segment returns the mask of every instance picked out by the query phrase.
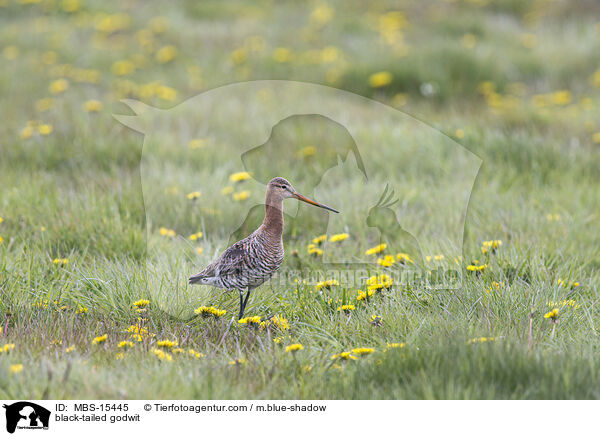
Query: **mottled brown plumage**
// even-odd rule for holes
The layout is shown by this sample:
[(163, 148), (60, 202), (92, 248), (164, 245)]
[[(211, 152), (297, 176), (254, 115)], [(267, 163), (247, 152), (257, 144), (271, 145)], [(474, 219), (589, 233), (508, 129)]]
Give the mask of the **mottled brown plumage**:
[[(284, 252), (282, 236), (284, 223), (283, 212), (283, 199), (288, 198), (294, 198), (338, 213), (338, 211), (310, 200), (296, 192), (290, 183), (285, 178), (277, 177), (270, 181), (267, 187), (265, 206), (265, 217), (261, 226), (249, 236), (237, 242), (225, 250), (222, 254), (199, 273), (189, 278), (189, 284), (201, 284), (228, 289), (237, 289), (240, 293), (240, 310), (239, 317), (241, 320), (251, 291), (269, 279), (279, 268), (283, 262)], [(246, 295), (243, 299), (243, 290), (246, 290)]]

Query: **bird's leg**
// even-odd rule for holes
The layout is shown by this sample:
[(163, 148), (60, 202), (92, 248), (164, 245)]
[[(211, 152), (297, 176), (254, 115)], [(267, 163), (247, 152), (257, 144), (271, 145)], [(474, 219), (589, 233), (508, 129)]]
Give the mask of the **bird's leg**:
[(240, 302), (240, 310), (238, 318), (238, 320), (242, 318), (243, 314), (243, 305), (244, 307), (243, 300), (243, 291), (241, 290), (239, 290)]
[(246, 295), (242, 302), (242, 291), (240, 291), (240, 311), (238, 320), (242, 318), (251, 292), (249, 288), (247, 288)]

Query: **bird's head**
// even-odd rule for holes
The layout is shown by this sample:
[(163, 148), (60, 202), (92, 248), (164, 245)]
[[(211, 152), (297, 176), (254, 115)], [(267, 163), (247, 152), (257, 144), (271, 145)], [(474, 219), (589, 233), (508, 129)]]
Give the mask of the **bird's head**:
[(317, 206), (336, 213), (340, 213), (334, 209), (307, 198), (297, 192), (293, 187), (289, 181), (281, 177), (275, 177), (268, 183), (267, 192), (267, 198), (281, 201), (286, 198), (294, 198), (312, 205)]

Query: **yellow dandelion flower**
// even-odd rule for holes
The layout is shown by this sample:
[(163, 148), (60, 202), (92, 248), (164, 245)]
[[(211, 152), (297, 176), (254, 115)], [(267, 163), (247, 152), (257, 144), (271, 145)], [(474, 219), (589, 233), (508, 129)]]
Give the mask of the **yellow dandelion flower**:
[(176, 100), (178, 94), (176, 90), (174, 88), (163, 85), (158, 85), (156, 88), (156, 95), (160, 98), (167, 101), (172, 101)]
[(124, 76), (132, 74), (136, 68), (135, 64), (129, 60), (120, 60), (113, 63), (111, 67), (111, 72), (115, 75), (120, 76)]
[(393, 278), (386, 274), (381, 274), (381, 275), (369, 277), (366, 282), (367, 290), (377, 291), (390, 288), (393, 284)]
[(158, 357), (159, 360), (164, 361), (172, 361), (172, 355), (160, 349), (156, 348), (152, 348), (151, 351), (154, 355)]
[(482, 253), (484, 254), (488, 252), (489, 251), (495, 252), (502, 244), (502, 240), (491, 240), (487, 241), (483, 241), (482, 244)]
[(323, 250), (318, 248), (313, 247), (309, 247), (308, 252), (308, 254), (318, 257), (323, 255)]
[(32, 137), (34, 132), (34, 130), (32, 126), (29, 125), (25, 127), (20, 131), (20, 137), (23, 139), (28, 139)]
[(218, 317), (216, 318), (221, 317), (226, 314), (226, 310), (222, 310), (217, 308), (213, 306), (208, 307), (206, 306), (201, 306), (194, 310), (195, 314), (205, 317), (211, 316)]
[(272, 327), (276, 328), (282, 331), (288, 330), (289, 328), (289, 323), (287, 319), (278, 315), (275, 315), (270, 318), (264, 321), (260, 322), (260, 324), (261, 328)]
[(376, 292), (375, 290), (369, 290), (367, 291), (358, 291), (358, 294), (356, 300), (358, 301), (362, 301), (368, 298), (369, 297), (373, 296)]
[(314, 238), (312, 241), (313, 244), (319, 244), (327, 240), (327, 235), (325, 234), (319, 236)]
[(292, 352), (296, 352), (304, 349), (304, 346), (301, 344), (297, 343), (289, 345), (285, 348), (285, 352), (287, 353)]
[(72, 346), (68, 347), (64, 350), (66, 354), (67, 353), (70, 353), (74, 351), (75, 351), (76, 347), (75, 345), (70, 345)]
[(244, 181), (250, 179), (251, 177), (250, 173), (246, 172), (236, 172), (238, 173), (234, 173), (229, 176), (229, 181), (233, 183), (236, 183)]
[(244, 358), (237, 358), (235, 359), (230, 361), (229, 364), (234, 366), (238, 366), (245, 365), (248, 363), (248, 360)]
[(389, 267), (393, 265), (395, 263), (395, 259), (393, 255), (386, 255), (386, 256), (378, 258), (377, 263), (385, 267)]
[(203, 353), (195, 351), (195, 350), (190, 348), (188, 351), (188, 355), (197, 359), (199, 359), (206, 356)]
[(168, 45), (161, 48), (157, 51), (155, 56), (156, 60), (160, 63), (167, 63), (172, 61), (177, 55), (177, 51), (176, 47), (172, 45)]
[(369, 255), (378, 254), (382, 252), (387, 248), (387, 244), (383, 243), (381, 244), (376, 246), (369, 249), (365, 251), (365, 255)]
[(569, 299), (563, 299), (556, 302), (552, 301), (548, 302), (548, 306), (554, 308), (554, 307), (558, 308), (563, 307), (572, 307), (576, 309), (580, 307), (576, 302), (575, 300)]
[(242, 201), (250, 197), (250, 191), (246, 190), (239, 192), (233, 194), (233, 199), (236, 201)]
[(405, 343), (387, 343), (386, 346), (386, 350), (398, 348), (403, 348), (405, 347)]
[(356, 356), (352, 355), (353, 354), (349, 351), (345, 352), (344, 352), (332, 355), (330, 359), (333, 360), (356, 360), (357, 358)]
[(283, 47), (278, 47), (273, 51), (273, 55), (272, 55), (274, 60), (279, 63), (287, 63), (291, 61), (292, 59), (292, 53), (290, 49)]
[(404, 264), (410, 263), (414, 263), (413, 259), (406, 253), (397, 253), (396, 258), (399, 263)]
[(408, 101), (408, 95), (405, 93), (396, 93), (393, 98), (392, 101), (392, 105), (395, 107), (400, 107), (406, 105)]
[(303, 148), (302, 148), (299, 153), (300, 156), (305, 158), (307, 157), (314, 156), (317, 152), (317, 151), (316, 147), (312, 146), (308, 146)]
[(98, 344), (102, 343), (106, 341), (108, 336), (106, 335), (108, 334), (103, 334), (105, 335), (95, 337), (92, 341), (92, 344)]
[(128, 14), (122, 13), (117, 13), (105, 16), (95, 24), (95, 28), (99, 31), (104, 33), (109, 34), (122, 30), (126, 29), (130, 26), (131, 22), (131, 18)]
[(159, 229), (159, 233), (161, 236), (174, 237), (176, 234), (174, 230), (163, 227), (160, 227)]
[(198, 191), (194, 191), (187, 194), (187, 199), (191, 200), (195, 200), (199, 198), (201, 195), (202, 194)]
[(557, 308), (556, 308), (551, 311), (545, 314), (544, 317), (544, 318), (549, 319), (553, 321), (556, 321), (558, 317), (559, 313), (559, 309)]
[(197, 247), (196, 250), (197, 254), (200, 255), (203, 253), (203, 248), (201, 247)]
[(316, 291), (320, 291), (322, 289), (330, 289), (331, 287), (339, 285), (338, 281), (334, 279), (329, 279), (331, 280), (320, 281), (315, 285), (315, 289)]
[(372, 353), (376, 350), (374, 348), (370, 348), (360, 347), (361, 348), (356, 348), (352, 350), (352, 353), (356, 355), (367, 355)]
[(496, 341), (496, 338), (494, 337), (481, 337), (477, 338), (474, 338), (467, 341), (467, 344), (482, 343)]
[(0, 346), (0, 353), (7, 353), (15, 349), (15, 344), (13, 343), (8, 343), (3, 346)]
[(190, 140), (188, 144), (189, 148), (194, 149), (198, 149), (203, 147), (206, 145), (206, 141), (203, 139), (201, 139), (197, 138), (199, 139), (194, 139)]
[(119, 348), (123, 348), (125, 349), (134, 347), (134, 343), (131, 341), (122, 341), (118, 343), (117, 347)]
[(178, 345), (178, 341), (164, 340), (160, 340), (156, 343), (158, 347), (170, 348), (177, 347)]
[(76, 12), (80, 9), (81, 5), (79, 0), (63, 0), (61, 3), (61, 7), (63, 11), (70, 13)]
[(382, 326), (383, 324), (383, 319), (381, 316), (377, 315), (372, 315), (370, 319), (370, 324), (374, 326)]
[(387, 71), (382, 71), (370, 75), (368, 79), (369, 85), (374, 88), (378, 88), (383, 87), (388, 85), (392, 82), (393, 78), (392, 74)]
[(119, 352), (115, 354), (115, 360), (121, 360), (125, 358), (125, 354), (123, 352)]
[(349, 238), (349, 234), (347, 233), (343, 233), (339, 234), (335, 234), (330, 237), (329, 241), (332, 242), (340, 242), (345, 240)]
[(133, 305), (138, 308), (143, 308), (149, 305), (149, 300), (147, 299), (141, 299), (134, 302)]
[(23, 365), (21, 364), (11, 364), (9, 368), (9, 372), (12, 374), (17, 374), (23, 371)]
[(337, 310), (339, 312), (349, 312), (355, 310), (355, 306), (351, 304), (346, 304), (338, 307)]
[(75, 310), (75, 314), (84, 314), (88, 312), (88, 308), (84, 307), (85, 306), (78, 305), (77, 309)]
[(54, 81), (49, 85), (49, 91), (53, 94), (59, 94), (67, 90), (69, 86), (69, 82), (67, 80), (63, 79), (59, 79)]
[(245, 62), (247, 60), (248, 56), (248, 51), (243, 47), (239, 47), (231, 52), (230, 58), (234, 64), (241, 64)]
[(325, 23), (330, 22), (334, 15), (334, 9), (327, 4), (323, 3), (314, 8), (311, 12), (310, 17), (310, 22), (319, 25), (327, 24)]
[(261, 317), (259, 316), (254, 316), (250, 317), (247, 317), (243, 318), (238, 321), (239, 324), (254, 325), (258, 326), (261, 322)]
[(60, 265), (62, 266), (67, 265), (69, 261), (68, 258), (56, 258), (51, 262), (56, 265)]
[(232, 186), (227, 186), (223, 188), (222, 187), (221, 194), (224, 196), (231, 195), (229, 194), (233, 193), (234, 189)]
[(83, 109), (87, 112), (100, 112), (102, 109), (102, 102), (101, 102), (97, 100), (87, 100), (83, 105)]
[(551, 96), (552, 101), (555, 105), (559, 105), (563, 106), (569, 104), (572, 100), (572, 95), (570, 91), (566, 90), (561, 90), (552, 93)]
[(203, 234), (202, 232), (198, 232), (193, 234), (188, 237), (190, 241), (191, 240), (194, 241), (202, 238)]

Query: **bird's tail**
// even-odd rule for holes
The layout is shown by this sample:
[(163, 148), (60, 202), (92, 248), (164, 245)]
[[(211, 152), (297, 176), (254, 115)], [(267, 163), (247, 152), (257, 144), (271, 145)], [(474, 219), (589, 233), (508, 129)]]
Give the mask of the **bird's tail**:
[(201, 274), (197, 274), (190, 277), (189, 278), (189, 284), (202, 284), (205, 277), (205, 276)]

